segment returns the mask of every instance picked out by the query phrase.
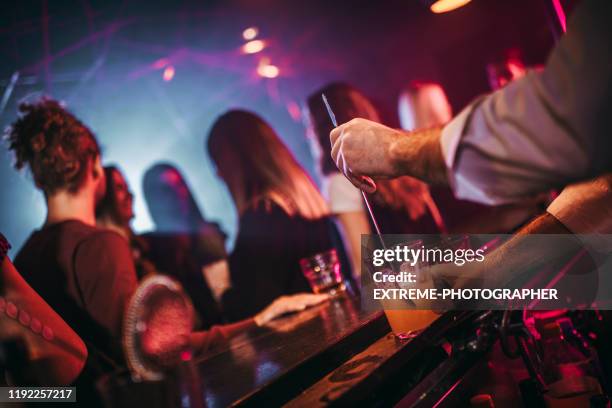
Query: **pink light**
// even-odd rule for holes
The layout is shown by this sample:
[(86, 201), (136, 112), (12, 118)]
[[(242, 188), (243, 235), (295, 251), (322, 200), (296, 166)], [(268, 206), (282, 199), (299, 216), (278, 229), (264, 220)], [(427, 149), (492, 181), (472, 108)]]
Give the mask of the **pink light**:
[(161, 69), (165, 67), (169, 64), (169, 60), (166, 58), (162, 58), (157, 60), (152, 65), (154, 69)]
[(294, 121), (299, 122), (301, 118), (301, 111), (299, 106), (295, 101), (291, 101), (286, 104), (288, 112)]
[(454, 390), (459, 384), (460, 384), (461, 380), (460, 378), (456, 383), (452, 385), (436, 403), (433, 407), (433, 408), (437, 408)]
[(243, 38), (248, 41), (252, 40), (256, 38), (259, 32), (258, 28), (256, 27), (250, 27), (246, 29), (245, 29), (242, 34)]
[(273, 65), (265, 64), (263, 64), (259, 66), (258, 65), (257, 72), (261, 77), (270, 78), (274, 78), (278, 76), (280, 72), (279, 68), (277, 66)]
[(560, 0), (552, 0), (553, 6), (558, 19), (562, 29), (565, 34), (566, 31), (566, 17), (562, 6), (560, 2)]
[(242, 46), (242, 52), (246, 54), (252, 54), (257, 53), (261, 51), (265, 48), (265, 42), (261, 40), (253, 40), (248, 42)]
[(163, 72), (163, 80), (167, 82), (172, 80), (173, 79), (175, 74), (175, 70), (173, 66), (169, 66), (165, 68)]
[(183, 350), (185, 351), (181, 351), (180, 355), (180, 359), (183, 361), (190, 361), (192, 357), (192, 353), (188, 350)]

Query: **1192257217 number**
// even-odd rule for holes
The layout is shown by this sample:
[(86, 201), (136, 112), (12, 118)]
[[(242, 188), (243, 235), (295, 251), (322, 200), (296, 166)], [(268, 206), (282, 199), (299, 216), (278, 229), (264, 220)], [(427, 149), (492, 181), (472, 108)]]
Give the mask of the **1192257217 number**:
[(76, 402), (76, 387), (0, 387), (0, 402), (35, 401), (57, 401), (68, 402), (72, 401)]

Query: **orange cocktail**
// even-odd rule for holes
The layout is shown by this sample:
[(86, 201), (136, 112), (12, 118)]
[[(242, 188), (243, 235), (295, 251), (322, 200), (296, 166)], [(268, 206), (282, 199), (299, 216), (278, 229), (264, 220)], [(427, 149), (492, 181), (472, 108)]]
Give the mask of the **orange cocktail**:
[[(414, 309), (409, 306), (410, 301), (400, 300), (383, 300), (381, 303), (392, 331), (399, 339), (410, 339), (427, 327), (440, 316), (440, 313), (432, 310), (424, 309)], [(402, 262), (397, 269), (402, 272), (413, 272), (421, 283), (431, 279), (428, 272), (430, 264), (426, 261), (422, 260), (414, 260), (414, 262)], [(397, 245), (397, 247), (402, 247), (414, 249), (425, 248), (422, 240), (417, 240), (412, 242)], [(396, 283), (396, 287), (408, 289), (414, 284), (405, 283)], [(394, 273), (394, 271), (387, 271), (387, 273)]]
[(424, 329), (427, 327), (441, 315), (431, 310), (384, 310), (387, 319), (393, 333), (400, 339), (406, 339), (414, 337), (419, 331)]

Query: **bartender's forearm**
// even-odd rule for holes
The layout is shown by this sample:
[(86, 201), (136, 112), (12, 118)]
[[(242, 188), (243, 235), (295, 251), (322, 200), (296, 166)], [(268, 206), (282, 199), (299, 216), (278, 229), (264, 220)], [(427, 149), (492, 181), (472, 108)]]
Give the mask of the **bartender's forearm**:
[[(579, 241), (552, 215), (545, 213), (532, 221), (520, 230), (504, 244), (485, 258), (484, 268), (497, 276), (497, 281), (504, 283), (516, 277), (517, 271), (526, 270), (539, 266), (550, 264), (552, 259), (558, 258), (562, 254), (575, 252), (580, 246)], [(545, 245), (541, 240), (529, 238), (533, 234), (542, 235), (548, 235), (552, 234), (555, 245)]]
[(398, 173), (408, 175), (422, 180), (430, 184), (447, 185), (448, 183), (447, 171), (440, 143), (440, 138), (442, 126), (423, 129), (413, 131), (396, 138), (395, 142), (391, 146), (389, 154), (394, 165), (397, 169)]
[[(545, 265), (552, 265), (567, 254), (573, 254), (582, 248), (579, 240), (560, 222), (549, 213), (544, 213), (525, 226), (506, 242), (498, 248), (486, 255), (484, 262), (471, 264), (469, 268), (456, 268), (457, 277), (452, 286), (456, 288), (463, 288), (478, 287), (483, 284), (487, 287), (502, 287), (518, 276), (523, 272), (532, 271)], [(553, 234), (548, 243), (544, 238), (535, 238), (532, 234), (545, 235)]]

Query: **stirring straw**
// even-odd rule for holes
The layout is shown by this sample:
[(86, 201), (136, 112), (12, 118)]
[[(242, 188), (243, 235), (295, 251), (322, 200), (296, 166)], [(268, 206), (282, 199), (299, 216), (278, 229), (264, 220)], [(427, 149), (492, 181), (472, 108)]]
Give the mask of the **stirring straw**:
[[(361, 190), (362, 195), (366, 205), (367, 209), (380, 241), (384, 248), (386, 249), (379, 226), (375, 217), (371, 206), (368, 198), (365, 192)], [(327, 110), (329, 116), (334, 127), (337, 127), (338, 125), (335, 115), (325, 95), (322, 93), (322, 98)], [(376, 185), (371, 178), (363, 176), (362, 180), (371, 185)]]

